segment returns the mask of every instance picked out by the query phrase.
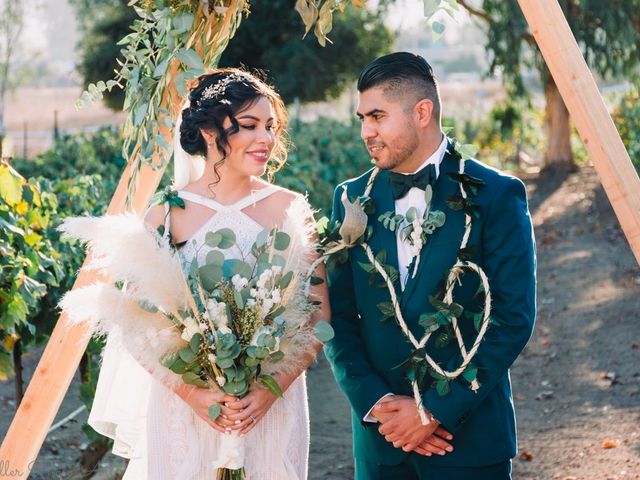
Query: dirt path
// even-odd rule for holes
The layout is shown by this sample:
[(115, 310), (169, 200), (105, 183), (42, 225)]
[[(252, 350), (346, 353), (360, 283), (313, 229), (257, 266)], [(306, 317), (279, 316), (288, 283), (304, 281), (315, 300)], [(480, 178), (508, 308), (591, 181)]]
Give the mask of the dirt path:
[[(538, 243), (539, 280), (538, 323), (532, 340), (512, 370), (515, 399), (518, 413), (521, 456), (532, 460), (515, 459), (514, 479), (594, 479), (640, 479), (640, 272), (592, 168), (584, 168), (560, 183), (562, 179), (544, 178), (530, 185), (531, 204)], [(613, 448), (603, 448), (607, 441)]]
[[(640, 271), (601, 191), (593, 169), (588, 167), (567, 178), (545, 177), (528, 182), (538, 245), (539, 306), (538, 323), (532, 340), (512, 370), (521, 455), (514, 460), (514, 480), (587, 480), (640, 479), (640, 327), (638, 320), (640, 309)], [(312, 431), (310, 480), (345, 480), (353, 477), (348, 405), (336, 386), (326, 361), (322, 359), (310, 371), (308, 377)], [(70, 467), (86, 440), (77, 422), (49, 436), (30, 478), (41, 479), (71, 478), (64, 471)], [(3, 436), (11, 417), (12, 382), (0, 384), (0, 431)], [(95, 477), (106, 480), (122, 469), (122, 460), (109, 454)], [(59, 418), (75, 409), (79, 404), (73, 389), (68, 395)], [(603, 449), (604, 442), (612, 442), (613, 448)], [(26, 362), (31, 370), (34, 358)]]

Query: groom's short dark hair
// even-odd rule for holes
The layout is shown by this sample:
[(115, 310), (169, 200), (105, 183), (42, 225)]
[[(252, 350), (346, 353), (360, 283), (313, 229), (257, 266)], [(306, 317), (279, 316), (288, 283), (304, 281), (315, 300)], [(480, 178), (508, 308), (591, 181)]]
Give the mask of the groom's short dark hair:
[(424, 98), (431, 100), (434, 106), (433, 117), (440, 120), (440, 112), (441, 108), (438, 84), (432, 68), (426, 60), (419, 55), (407, 52), (397, 52), (380, 57), (366, 65), (359, 77), (357, 85), (358, 91), (362, 92), (375, 87), (381, 87), (385, 94), (393, 98), (405, 98), (414, 101), (413, 105)]

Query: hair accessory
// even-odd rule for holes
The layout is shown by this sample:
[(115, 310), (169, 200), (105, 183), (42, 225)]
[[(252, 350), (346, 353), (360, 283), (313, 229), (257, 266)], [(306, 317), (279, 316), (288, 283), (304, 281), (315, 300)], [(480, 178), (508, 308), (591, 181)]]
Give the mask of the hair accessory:
[[(233, 73), (216, 82), (215, 84), (210, 85), (204, 89), (200, 97), (196, 102), (197, 107), (201, 106), (203, 101), (215, 98), (215, 97), (224, 95), (229, 84), (233, 82), (242, 82), (251, 80), (248, 76), (237, 73)], [(230, 101), (226, 99), (223, 99), (219, 101), (230, 106)]]

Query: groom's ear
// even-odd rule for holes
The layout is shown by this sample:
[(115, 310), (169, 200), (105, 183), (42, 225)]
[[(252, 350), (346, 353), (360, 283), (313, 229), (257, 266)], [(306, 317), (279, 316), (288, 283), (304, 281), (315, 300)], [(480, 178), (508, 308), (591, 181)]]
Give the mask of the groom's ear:
[(434, 105), (432, 101), (425, 98), (416, 103), (414, 107), (414, 113), (416, 120), (417, 125), (422, 128), (426, 128), (433, 120), (433, 115)]

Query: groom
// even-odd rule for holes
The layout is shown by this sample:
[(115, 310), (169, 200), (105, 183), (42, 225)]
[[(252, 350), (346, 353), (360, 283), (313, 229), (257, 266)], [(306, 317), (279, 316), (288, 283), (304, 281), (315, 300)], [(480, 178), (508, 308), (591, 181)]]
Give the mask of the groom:
[[(403, 52), (382, 56), (365, 67), (358, 80), (359, 102), (357, 114), (362, 123), (361, 136), (379, 171), (369, 195), (373, 208), (366, 213), (372, 232), (367, 242), (375, 255), (387, 255), (384, 263), (400, 273), (394, 284), (403, 316), (414, 337), (421, 339), (426, 329), (418, 322), (423, 313), (434, 313), (433, 298), (442, 299), (444, 281), (459, 256), (479, 265), (488, 276), (491, 298), (491, 323), (473, 359), (479, 384), (474, 391), (463, 377), (444, 383), (427, 374), (420, 383), (420, 395), (430, 421), (426, 426), (421, 423), (409, 379), (402, 367), (415, 351), (394, 317), (384, 320), (379, 306), (392, 300), (379, 275), (371, 284), (371, 265), (362, 247), (350, 248), (348, 259), (328, 271), (334, 338), (324, 348), (338, 383), (351, 404), (356, 479), (433, 480), (506, 480), (511, 478), (511, 458), (516, 455), (515, 418), (508, 370), (525, 346), (534, 326), (536, 289), (534, 240), (523, 182), (473, 160), (466, 161), (464, 171), (478, 187), (466, 211), (475, 212), (466, 250), (459, 252), (465, 230), (465, 210), (447, 201), (460, 193), (459, 158), (452, 143), (441, 131), (441, 104), (437, 82), (429, 64), (418, 55)], [(426, 236), (426, 243), (414, 260), (415, 247), (385, 226), (378, 218), (387, 211), (403, 215), (413, 206), (421, 217), (426, 207), (425, 190), (429, 184), (433, 190), (430, 211), (444, 213), (445, 223)], [(425, 350), (444, 370), (453, 371), (460, 365), (460, 350), (453, 334), (434, 333)], [(485, 295), (479, 294), (477, 275), (466, 272), (452, 299), (470, 313), (482, 311)], [(344, 187), (350, 200), (363, 196), (374, 170), (339, 185), (334, 196), (332, 222), (343, 222), (346, 208), (341, 200)], [(477, 336), (473, 318), (460, 315), (459, 325), (468, 351)]]

